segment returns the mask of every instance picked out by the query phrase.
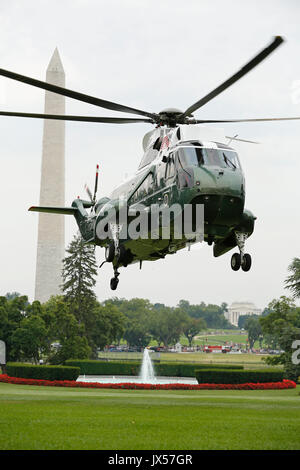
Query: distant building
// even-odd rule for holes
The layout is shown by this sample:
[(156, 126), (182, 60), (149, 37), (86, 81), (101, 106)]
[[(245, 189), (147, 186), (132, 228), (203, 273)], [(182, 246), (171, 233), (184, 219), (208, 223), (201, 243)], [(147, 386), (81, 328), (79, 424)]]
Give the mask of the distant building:
[(253, 303), (249, 302), (233, 302), (231, 305), (224, 314), (225, 318), (233, 325), (238, 327), (238, 321), (240, 316), (243, 315), (261, 315), (262, 311), (262, 309), (257, 308)]

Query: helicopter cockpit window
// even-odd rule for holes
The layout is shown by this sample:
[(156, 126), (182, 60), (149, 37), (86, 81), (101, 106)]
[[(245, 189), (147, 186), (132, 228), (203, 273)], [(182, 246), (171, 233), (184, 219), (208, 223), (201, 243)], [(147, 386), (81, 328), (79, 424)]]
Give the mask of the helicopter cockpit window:
[(219, 151), (215, 149), (203, 149), (205, 165), (212, 166), (219, 166), (223, 167), (224, 165), (220, 157)]
[(229, 168), (233, 170), (240, 168), (240, 164), (236, 152), (225, 149), (217, 149), (205, 148), (188, 146), (179, 148), (178, 155), (179, 162), (182, 167), (186, 168), (192, 166), (213, 166), (225, 168)]
[(230, 151), (224, 149), (220, 149), (219, 151), (224, 162), (225, 162), (226, 166), (232, 169), (240, 168), (240, 166), (238, 158), (236, 152)]
[(199, 147), (195, 147), (189, 146), (190, 147), (185, 147), (179, 148), (178, 155), (179, 161), (181, 165), (185, 168), (187, 167), (203, 165), (204, 164), (204, 160), (203, 149)]

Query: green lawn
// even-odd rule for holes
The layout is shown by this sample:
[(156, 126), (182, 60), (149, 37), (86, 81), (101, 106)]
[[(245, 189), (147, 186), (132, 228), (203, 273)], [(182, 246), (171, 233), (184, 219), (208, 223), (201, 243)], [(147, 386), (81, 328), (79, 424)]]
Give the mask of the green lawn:
[(0, 450), (33, 449), (37, 450), (52, 449), (138, 450), (142, 449), (155, 450), (248, 449), (281, 449), (293, 450), (300, 449), (300, 389), (264, 391), (145, 391), (72, 389), (48, 387), (23, 386), (0, 383)]

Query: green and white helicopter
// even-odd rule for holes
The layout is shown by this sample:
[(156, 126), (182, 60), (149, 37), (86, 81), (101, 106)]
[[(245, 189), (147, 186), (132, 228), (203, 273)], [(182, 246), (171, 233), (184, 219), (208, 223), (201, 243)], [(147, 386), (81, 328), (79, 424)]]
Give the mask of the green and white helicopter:
[[(237, 72), (212, 91), (183, 112), (174, 108), (166, 109), (156, 114), (97, 98), (5, 70), (0, 69), (0, 75), (83, 102), (111, 110), (142, 116), (138, 118), (102, 117), (4, 112), (0, 115), (20, 117), (121, 124), (136, 123), (148, 123), (154, 125), (154, 129), (146, 134), (143, 140), (144, 155), (135, 174), (110, 194), (97, 200), (98, 170), (97, 166), (94, 194), (87, 188), (90, 200), (75, 199), (70, 207), (30, 207), (29, 211), (70, 215), (74, 216), (83, 239), (88, 243), (105, 248), (105, 262), (112, 262), (114, 274), (111, 280), (111, 289), (116, 290), (119, 280), (118, 268), (145, 261), (155, 261), (202, 240), (213, 246), (213, 253), (216, 258), (237, 247), (238, 251), (231, 256), (231, 266), (233, 270), (249, 271), (251, 264), (251, 256), (245, 252), (245, 241), (253, 232), (256, 217), (245, 207), (245, 179), (237, 153), (230, 144), (236, 137), (226, 137), (222, 129), (214, 129), (202, 125), (209, 123), (227, 123), (287, 120), (300, 119), (300, 117), (217, 120), (194, 119), (193, 113), (240, 79), (260, 63), (284, 41), (277, 35), (272, 42)], [(182, 232), (179, 236), (175, 233), (178, 221), (182, 223), (188, 208), (190, 212), (191, 230)], [(197, 207), (203, 207), (200, 230), (196, 221)], [(174, 208), (166, 219), (162, 216), (167, 209)], [(128, 228), (131, 222), (135, 228), (134, 237)], [(146, 229), (139, 231), (141, 220), (145, 222)], [(125, 213), (127, 220), (126, 230), (122, 221)], [(154, 219), (153, 212), (158, 216)]]

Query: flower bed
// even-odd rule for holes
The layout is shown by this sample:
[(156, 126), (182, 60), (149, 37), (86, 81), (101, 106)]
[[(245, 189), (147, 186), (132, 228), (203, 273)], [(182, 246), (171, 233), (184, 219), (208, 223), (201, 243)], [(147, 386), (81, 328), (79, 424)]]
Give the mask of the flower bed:
[(182, 384), (151, 384), (129, 383), (104, 383), (92, 382), (62, 381), (54, 380), (54, 381), (34, 379), (26, 379), (13, 377), (3, 374), (0, 377), (0, 382), (23, 385), (48, 386), (64, 387), (85, 388), (128, 389), (157, 390), (262, 390), (283, 389), (296, 388), (296, 383), (290, 380), (284, 380), (281, 382), (257, 383), (231, 384), (198, 384), (194, 385)]

